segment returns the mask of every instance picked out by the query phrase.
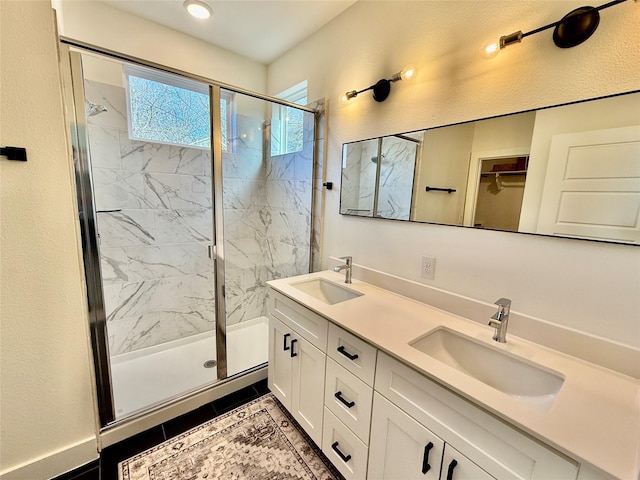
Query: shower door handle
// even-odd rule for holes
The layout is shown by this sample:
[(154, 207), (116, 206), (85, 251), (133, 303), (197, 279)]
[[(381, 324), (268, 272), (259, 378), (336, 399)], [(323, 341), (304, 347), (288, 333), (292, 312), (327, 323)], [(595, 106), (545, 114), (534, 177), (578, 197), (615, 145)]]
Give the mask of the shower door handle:
[(217, 253), (216, 252), (216, 246), (214, 245), (208, 245), (208, 254), (209, 258), (213, 261), (215, 261)]

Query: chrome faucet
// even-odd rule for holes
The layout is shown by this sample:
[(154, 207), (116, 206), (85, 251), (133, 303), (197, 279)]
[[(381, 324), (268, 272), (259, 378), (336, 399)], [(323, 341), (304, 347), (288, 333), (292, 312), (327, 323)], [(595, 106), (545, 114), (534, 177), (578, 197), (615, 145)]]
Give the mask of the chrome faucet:
[(352, 256), (344, 256), (339, 259), (345, 260), (345, 264), (334, 267), (334, 272), (339, 272), (345, 269), (345, 283), (349, 284), (352, 283)]
[(492, 339), (501, 343), (506, 343), (506, 336), (508, 324), (510, 308), (511, 306), (511, 300), (506, 298), (500, 298), (494, 303), (498, 306), (498, 310), (492, 317), (487, 324), (495, 328), (495, 331)]

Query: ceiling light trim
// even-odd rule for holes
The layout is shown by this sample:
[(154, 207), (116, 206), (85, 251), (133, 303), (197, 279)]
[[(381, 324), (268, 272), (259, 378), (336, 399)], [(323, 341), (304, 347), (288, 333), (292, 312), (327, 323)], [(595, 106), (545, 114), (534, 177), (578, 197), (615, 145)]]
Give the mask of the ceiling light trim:
[(203, 20), (209, 18), (213, 14), (213, 10), (209, 5), (204, 2), (200, 0), (184, 0), (186, 1), (182, 4), (189, 14), (195, 18)]

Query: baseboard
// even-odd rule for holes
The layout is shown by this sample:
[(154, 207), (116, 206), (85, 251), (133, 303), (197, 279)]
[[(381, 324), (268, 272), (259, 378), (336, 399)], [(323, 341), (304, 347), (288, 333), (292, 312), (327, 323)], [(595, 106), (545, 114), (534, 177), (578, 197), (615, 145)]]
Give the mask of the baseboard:
[(99, 458), (97, 447), (97, 441), (96, 437), (90, 437), (77, 443), (34, 459), (0, 473), (0, 480), (50, 479), (64, 474)]

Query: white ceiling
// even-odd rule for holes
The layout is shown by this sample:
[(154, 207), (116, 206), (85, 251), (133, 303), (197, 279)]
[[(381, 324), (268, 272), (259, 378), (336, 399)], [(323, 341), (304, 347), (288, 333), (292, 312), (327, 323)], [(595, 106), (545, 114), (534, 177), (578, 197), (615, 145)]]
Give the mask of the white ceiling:
[(199, 20), (190, 16), (183, 7), (183, 0), (102, 0), (108, 5), (203, 40), (264, 64), (268, 64), (300, 42), (311, 35), (336, 16), (353, 4), (357, 0), (202, 0), (213, 8), (213, 14), (208, 20)]

